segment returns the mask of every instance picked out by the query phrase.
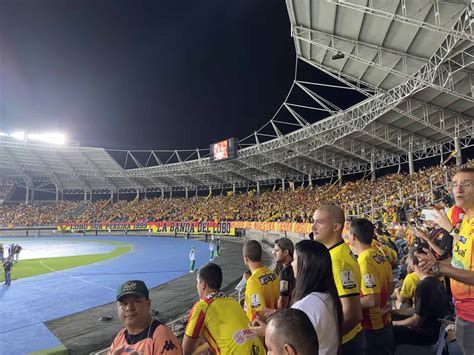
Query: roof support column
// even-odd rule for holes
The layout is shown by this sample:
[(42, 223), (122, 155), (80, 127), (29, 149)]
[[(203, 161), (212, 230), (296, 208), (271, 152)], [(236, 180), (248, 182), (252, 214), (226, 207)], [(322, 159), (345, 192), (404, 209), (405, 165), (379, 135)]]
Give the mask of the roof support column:
[(136, 198), (139, 199), (139, 191), (137, 188), (136, 193)]
[(161, 198), (164, 199), (164, 188), (161, 188)]
[(26, 204), (30, 203), (29, 202), (29, 186), (27, 182), (26, 186), (25, 201)]
[(56, 191), (55, 197), (55, 201), (58, 202), (59, 198), (59, 189), (57, 185), (55, 185), (55, 193)]
[(282, 185), (282, 190), (285, 191), (285, 179), (283, 178), (281, 179)]
[(234, 195), (235, 195), (236, 191), (236, 185), (237, 184), (233, 183), (232, 189), (234, 190), (232, 190)]
[(413, 175), (415, 173), (414, 166), (413, 155), (412, 151), (409, 151), (408, 154), (409, 173), (409, 175)]
[(257, 181), (257, 194), (260, 194), (260, 181)]
[(458, 166), (462, 165), (462, 159), (461, 150), (461, 146), (459, 137), (455, 137), (454, 139), (456, 155), (455, 154), (456, 164)]
[(342, 184), (342, 170), (340, 167), (338, 170), (338, 184), (341, 188)]
[(88, 190), (84, 189), (84, 201), (88, 200), (87, 199), (87, 191)]
[(34, 202), (35, 200), (35, 191), (34, 184), (31, 180), (30, 185), (30, 198), (31, 202)]
[(110, 200), (114, 201), (113, 200), (113, 194), (114, 196), (113, 191), (114, 190), (110, 190)]
[(376, 179), (375, 163), (374, 160), (371, 160), (370, 165), (371, 177), (371, 181), (375, 181)]
[(312, 174), (310, 174), (312, 173), (308, 174), (308, 180), (309, 186), (313, 187), (311, 186), (313, 186), (312, 181)]
[(209, 194), (211, 197), (212, 193), (212, 186), (209, 186)]
[(185, 192), (185, 198), (188, 199), (188, 188), (186, 185)]
[(440, 153), (440, 165), (442, 165), (444, 161), (443, 152), (443, 144), (441, 143), (439, 147)]

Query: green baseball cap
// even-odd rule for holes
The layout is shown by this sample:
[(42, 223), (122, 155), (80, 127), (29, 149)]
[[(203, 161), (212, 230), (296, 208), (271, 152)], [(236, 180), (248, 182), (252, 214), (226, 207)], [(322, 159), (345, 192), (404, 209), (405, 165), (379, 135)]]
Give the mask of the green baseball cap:
[(117, 295), (116, 300), (118, 301), (122, 296), (132, 294), (141, 297), (149, 298), (149, 291), (147, 287), (143, 281), (139, 280), (130, 280), (121, 285), (117, 290)]

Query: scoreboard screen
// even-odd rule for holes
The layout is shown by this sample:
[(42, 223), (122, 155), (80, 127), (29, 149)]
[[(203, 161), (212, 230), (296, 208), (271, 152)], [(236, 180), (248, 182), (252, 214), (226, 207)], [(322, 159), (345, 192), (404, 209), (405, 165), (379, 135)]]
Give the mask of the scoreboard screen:
[(216, 162), (228, 160), (233, 159), (237, 157), (237, 141), (234, 137), (226, 140), (212, 144), (210, 146), (210, 158), (211, 162)]

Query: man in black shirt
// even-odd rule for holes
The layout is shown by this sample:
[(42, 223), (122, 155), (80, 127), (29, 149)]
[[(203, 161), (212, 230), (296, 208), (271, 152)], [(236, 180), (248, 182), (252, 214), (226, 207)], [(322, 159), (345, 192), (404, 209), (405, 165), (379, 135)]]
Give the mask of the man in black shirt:
[[(395, 345), (402, 344), (430, 345), (437, 342), (439, 334), (440, 324), (438, 320), (443, 318), (449, 314), (449, 304), (445, 289), (437, 278), (430, 272), (423, 272), (419, 266), (417, 257), (413, 254), (416, 252), (412, 249), (408, 257), (412, 260), (414, 269), (420, 279), (415, 292), (415, 306), (414, 313), (411, 317), (393, 322), (393, 329), (394, 341)], [(423, 251), (418, 250), (418, 253), (423, 253)]]
[[(453, 246), (453, 236), (449, 232), (442, 228), (436, 225), (429, 231), (429, 234), (425, 233), (424, 231), (416, 230), (415, 235), (422, 240), (422, 245), (427, 248), (431, 250), (438, 260), (445, 260), (451, 258), (452, 254)], [(445, 285), (448, 295), (451, 296), (450, 281), (449, 277), (445, 277)]]
[(5, 286), (10, 286), (11, 282), (11, 276), (12, 260), (11, 262), (10, 258), (7, 258), (5, 259), (4, 260), (3, 265), (5, 280)]
[(451, 257), (451, 254), (453, 246), (453, 238), (450, 233), (444, 229), (436, 225), (427, 233), (419, 229), (415, 230), (415, 236), (421, 239), (425, 243), (422, 243), (434, 253), (438, 260), (443, 260)]
[(275, 241), (275, 245), (273, 250), (273, 254), (275, 258), (275, 261), (283, 267), (279, 273), (280, 283), (280, 295), (278, 301), (278, 309), (287, 308), (291, 305), (291, 301), (292, 295), (294, 289), (295, 281), (293, 271), (291, 264), (293, 260), (294, 246), (293, 242), (287, 238), (280, 238)]

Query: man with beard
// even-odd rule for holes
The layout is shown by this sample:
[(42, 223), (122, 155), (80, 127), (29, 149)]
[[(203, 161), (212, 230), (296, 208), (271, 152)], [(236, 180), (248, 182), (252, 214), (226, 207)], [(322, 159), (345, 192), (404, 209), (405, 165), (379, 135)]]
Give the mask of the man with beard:
[(287, 308), (291, 303), (292, 294), (294, 289), (295, 281), (291, 264), (293, 262), (294, 244), (290, 239), (286, 238), (280, 238), (275, 241), (275, 245), (273, 251), (273, 255), (276, 262), (282, 266), (282, 270), (279, 272), (280, 286), (280, 295), (278, 301), (278, 309)]

